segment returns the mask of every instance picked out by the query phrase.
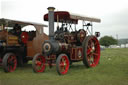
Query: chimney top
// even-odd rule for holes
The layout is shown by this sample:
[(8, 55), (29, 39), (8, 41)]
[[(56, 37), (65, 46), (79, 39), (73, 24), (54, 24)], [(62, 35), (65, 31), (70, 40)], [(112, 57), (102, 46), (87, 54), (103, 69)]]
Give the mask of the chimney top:
[(53, 7), (48, 7), (47, 9), (50, 11), (54, 11), (56, 9)]

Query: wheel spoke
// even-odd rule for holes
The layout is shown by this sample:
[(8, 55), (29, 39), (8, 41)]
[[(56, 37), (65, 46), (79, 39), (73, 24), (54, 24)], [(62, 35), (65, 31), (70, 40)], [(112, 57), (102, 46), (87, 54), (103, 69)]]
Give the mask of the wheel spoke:
[(94, 56), (98, 56), (98, 53), (93, 53)]
[(14, 70), (13, 69), (12, 65), (10, 65), (10, 71)]
[(93, 42), (94, 41), (90, 40), (90, 45), (91, 49), (93, 46)]
[(41, 66), (41, 62), (39, 60), (36, 64), (37, 66)]
[(92, 55), (88, 55), (87, 59), (88, 57), (88, 62), (90, 62), (91, 56)]
[(16, 59), (14, 59), (14, 63), (17, 63)]
[(95, 42), (94, 45), (97, 46), (98, 42)]
[(92, 49), (93, 48), (89, 48), (87, 51), (87, 54), (90, 54)]
[(65, 58), (62, 58), (62, 62), (64, 63), (65, 62)]
[(63, 66), (61, 66), (60, 69), (61, 72), (64, 72), (65, 71), (65, 67)]
[(61, 61), (60, 66), (63, 67), (64, 65), (63, 61), (62, 63)]
[(11, 71), (15, 70), (16, 66), (16, 61), (15, 56), (12, 55), (11, 58), (10, 64), (11, 62), (10, 67), (10, 71)]
[(10, 58), (10, 56), (7, 61), (9, 64), (11, 60)]

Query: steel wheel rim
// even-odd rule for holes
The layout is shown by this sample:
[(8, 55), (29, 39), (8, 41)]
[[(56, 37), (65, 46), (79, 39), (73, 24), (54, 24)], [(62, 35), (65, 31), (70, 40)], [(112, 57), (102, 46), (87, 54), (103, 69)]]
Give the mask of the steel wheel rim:
[(86, 51), (87, 55), (86, 53), (87, 57), (87, 60), (90, 66), (90, 67), (94, 67), (99, 63), (100, 55), (100, 46), (98, 40), (97, 41), (96, 37), (92, 37), (88, 42), (87, 49), (87, 53)]
[(40, 56), (37, 56), (35, 63), (36, 68), (35, 66), (35, 68), (37, 72), (43, 72), (45, 69), (45, 58), (43, 56), (39, 55)]
[(8, 57), (7, 64), (8, 70), (9, 72), (13, 72), (16, 68), (17, 64), (16, 56), (15, 55), (11, 55)]
[(66, 74), (68, 72), (69, 66), (69, 62), (67, 56), (62, 56), (61, 60), (60, 58), (59, 69), (61, 74)]

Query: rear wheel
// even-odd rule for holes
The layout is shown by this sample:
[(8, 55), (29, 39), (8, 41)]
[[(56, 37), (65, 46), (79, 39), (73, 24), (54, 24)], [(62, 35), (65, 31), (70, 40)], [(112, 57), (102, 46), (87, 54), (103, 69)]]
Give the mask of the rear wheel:
[(38, 72), (44, 72), (45, 68), (45, 61), (46, 63), (45, 57), (40, 54), (36, 54), (33, 59), (32, 62), (33, 71), (37, 73)]
[(3, 68), (5, 72), (12, 72), (16, 69), (17, 63), (16, 55), (12, 53), (6, 53), (3, 58), (2, 63)]
[(95, 36), (89, 36), (84, 40), (83, 45), (83, 52), (84, 50), (83, 54), (84, 52), (83, 62), (86, 67), (94, 67), (99, 63), (100, 55), (100, 46), (99, 42)]
[(65, 54), (60, 54), (57, 59), (56, 64), (56, 68), (59, 75), (63, 75), (67, 73), (69, 69), (69, 65), (70, 63), (67, 55)]

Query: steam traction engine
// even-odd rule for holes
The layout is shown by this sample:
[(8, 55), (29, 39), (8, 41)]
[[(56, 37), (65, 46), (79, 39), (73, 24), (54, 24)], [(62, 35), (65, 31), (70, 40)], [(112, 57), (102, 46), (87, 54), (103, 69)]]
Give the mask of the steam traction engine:
[[(54, 65), (56, 65), (56, 69), (58, 73), (58, 74), (63, 75), (67, 73), (69, 68), (69, 66), (72, 62), (83, 61), (84, 65), (87, 67), (94, 67), (99, 63), (100, 55), (100, 46), (98, 41), (97, 38), (100, 35), (99, 32), (96, 32), (95, 35), (96, 36), (92, 35), (92, 32), (90, 32), (89, 27), (92, 27), (92, 23), (85, 23), (85, 21), (92, 22), (100, 22), (100, 19), (88, 17), (72, 14), (66, 11), (58, 11), (54, 12), (54, 7), (48, 7), (49, 13), (44, 15), (44, 19), (45, 21), (49, 21), (49, 40), (44, 41), (43, 45), (42, 46), (42, 54), (37, 54), (34, 56), (32, 64), (34, 72), (44, 72), (46, 65), (48, 65), (51, 67)], [(78, 22), (78, 20), (82, 20), (83, 22), (83, 29), (76, 30), (76, 25)], [(57, 22), (57, 29), (54, 33), (54, 22)], [(58, 22), (61, 22), (62, 24), (60, 28)], [(73, 25), (75, 25), (75, 29), (73, 31), (72, 26)], [(87, 35), (89, 31), (91, 35)], [(86, 31), (84, 28), (85, 26), (87, 29)]]
[[(42, 46), (42, 42), (47, 39), (48, 39), (48, 36), (43, 33), (43, 27), (45, 27), (47, 26), (39, 23), (37, 23), (21, 21), (14, 20), (1, 18), (0, 21), (0, 69), (1, 67), (2, 66), (5, 72), (11, 72), (15, 71), (16, 67), (18, 66), (22, 66), (30, 60), (32, 60), (33, 56), (37, 53), (41, 53), (42, 51), (42, 49), (40, 47)], [(23, 30), (25, 26), (29, 26), (30, 25), (34, 26), (36, 30), (35, 31), (31, 30), (30, 30), (31, 28), (30, 26), (29, 30), (31, 31), (29, 31)]]

